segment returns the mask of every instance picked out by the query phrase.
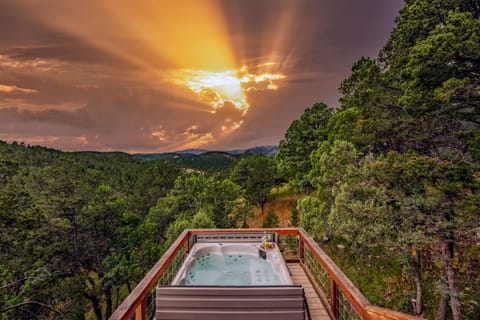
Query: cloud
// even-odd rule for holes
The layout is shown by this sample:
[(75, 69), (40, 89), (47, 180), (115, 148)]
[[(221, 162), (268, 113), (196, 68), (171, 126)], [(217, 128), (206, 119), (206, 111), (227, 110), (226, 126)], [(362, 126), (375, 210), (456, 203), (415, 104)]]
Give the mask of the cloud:
[(28, 93), (32, 93), (37, 92), (37, 90), (22, 88), (18, 87), (14, 85), (6, 85), (0, 84), (0, 92), (9, 93), (15, 92)]
[[(107, 4), (89, 0), (73, 4), (54, 0), (43, 0), (41, 7), (33, 0), (3, 0), (0, 15), (0, 139), (22, 141), (68, 150), (120, 150), (132, 152), (159, 152), (191, 147), (218, 149), (242, 148), (262, 144), (276, 144), (283, 136), (290, 123), (315, 102), (323, 101), (332, 106), (338, 105), (338, 85), (349, 74), (352, 63), (362, 56), (374, 56), (386, 40), (402, 0), (331, 1), (327, 0), (244, 0), (164, 1), (142, 0), (138, 3), (118, 2)], [(193, 82), (186, 86), (187, 77)]]

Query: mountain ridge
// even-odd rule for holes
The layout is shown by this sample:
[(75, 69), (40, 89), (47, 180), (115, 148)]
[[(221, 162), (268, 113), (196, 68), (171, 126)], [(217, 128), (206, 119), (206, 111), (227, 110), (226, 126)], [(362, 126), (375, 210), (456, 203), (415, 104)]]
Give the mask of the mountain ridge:
[(220, 150), (194, 149), (189, 149), (169, 152), (157, 153), (135, 153), (131, 155), (143, 159), (161, 159), (183, 154), (184, 155), (200, 155), (208, 153), (223, 153), (238, 156), (248, 152), (252, 154), (262, 154), (268, 156), (274, 156), (278, 151), (278, 146), (271, 145), (267, 146), (258, 146), (250, 148), (244, 149)]

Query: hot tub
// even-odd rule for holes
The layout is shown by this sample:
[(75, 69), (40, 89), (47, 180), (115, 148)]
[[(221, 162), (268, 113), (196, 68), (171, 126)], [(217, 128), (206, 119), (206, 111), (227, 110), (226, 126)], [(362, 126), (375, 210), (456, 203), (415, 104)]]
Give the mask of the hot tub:
[(275, 244), (273, 248), (266, 250), (261, 249), (261, 243), (195, 243), (191, 250), (173, 281), (171, 285), (198, 286), (272, 286), (293, 285), (289, 272), (280, 251)]

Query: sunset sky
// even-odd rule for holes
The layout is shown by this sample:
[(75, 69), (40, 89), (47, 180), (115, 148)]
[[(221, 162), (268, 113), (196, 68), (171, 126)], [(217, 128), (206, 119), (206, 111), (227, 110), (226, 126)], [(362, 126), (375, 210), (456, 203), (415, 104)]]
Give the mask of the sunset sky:
[(362, 56), (376, 57), (391, 31), (403, 1), (397, 0), (116, 0), (108, 1), (86, 0), (0, 0), (0, 140), (46, 146), (67, 151), (78, 150), (141, 152), (160, 152), (195, 148), (221, 150), (278, 144), (291, 122), (315, 102), (323, 102), (332, 107), (338, 106), (338, 88), (341, 81), (348, 76), (352, 64)]

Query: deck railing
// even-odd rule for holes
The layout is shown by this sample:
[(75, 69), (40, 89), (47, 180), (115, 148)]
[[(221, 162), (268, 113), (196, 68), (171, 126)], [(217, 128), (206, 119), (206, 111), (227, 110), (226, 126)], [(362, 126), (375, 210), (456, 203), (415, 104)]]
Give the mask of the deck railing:
[(197, 234), (214, 233), (229, 233), (239, 232), (244, 233), (273, 232), (277, 234), (280, 249), (286, 261), (298, 262), (302, 265), (330, 315), (334, 319), (348, 320), (352, 319), (379, 320), (418, 320), (422, 318), (401, 313), (371, 305), (364, 295), (353, 284), (330, 258), (325, 253), (305, 230), (298, 228), (257, 228), (255, 229), (198, 229), (184, 230), (170, 247), (144, 278), (116, 310), (110, 318), (112, 320), (129, 320), (134, 319), (138, 320), (153, 319), (155, 310), (155, 288), (157, 284), (167, 285), (171, 283), (193, 243), (193, 236)]

